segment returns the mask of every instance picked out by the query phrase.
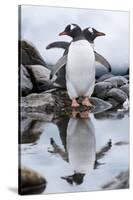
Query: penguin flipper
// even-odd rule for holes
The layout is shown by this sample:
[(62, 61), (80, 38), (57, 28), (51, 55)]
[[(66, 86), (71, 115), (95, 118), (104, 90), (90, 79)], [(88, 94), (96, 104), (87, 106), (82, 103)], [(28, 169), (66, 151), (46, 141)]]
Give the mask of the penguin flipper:
[(95, 55), (95, 59), (97, 63), (98, 62), (106, 67), (109, 72), (111, 72), (111, 66), (107, 60), (101, 55), (99, 54), (95, 51), (94, 50)]
[(47, 49), (56, 48), (60, 48), (66, 50), (67, 50), (70, 44), (69, 42), (62, 41), (58, 41), (56, 42), (51, 43), (45, 48)]
[(61, 57), (53, 67), (53, 69), (50, 75), (50, 79), (52, 79), (55, 74), (65, 65), (66, 65), (67, 61), (67, 55), (65, 55)]

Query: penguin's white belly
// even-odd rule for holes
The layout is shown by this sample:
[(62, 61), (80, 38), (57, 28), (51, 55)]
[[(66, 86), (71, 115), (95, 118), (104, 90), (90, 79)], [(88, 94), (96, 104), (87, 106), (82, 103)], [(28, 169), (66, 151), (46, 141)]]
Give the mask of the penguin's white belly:
[(91, 96), (91, 95), (93, 92), (94, 87), (95, 83), (95, 58), (93, 50), (90, 43), (88, 41), (84, 40), (78, 40), (80, 41), (72, 42), (71, 45), (70, 44), (67, 60), (66, 73), (66, 80), (68, 93), (71, 99), (74, 98), (81, 96)]

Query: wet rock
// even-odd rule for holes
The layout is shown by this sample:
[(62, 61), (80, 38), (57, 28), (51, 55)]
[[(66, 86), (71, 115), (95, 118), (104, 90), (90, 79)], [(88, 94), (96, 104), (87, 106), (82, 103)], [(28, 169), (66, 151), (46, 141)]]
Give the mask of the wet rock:
[(112, 77), (110, 78), (105, 80), (104, 82), (108, 82), (112, 84), (113, 87), (119, 87), (123, 85), (128, 83), (128, 80), (122, 76), (114, 76), (116, 77)]
[(125, 117), (123, 116), (125, 116), (123, 112), (117, 112), (117, 110), (107, 110), (107, 111), (100, 113), (93, 114), (95, 115), (93, 116), (97, 119), (116, 119), (114, 120), (118, 119), (121, 119)]
[(39, 52), (36, 48), (31, 42), (26, 41), (22, 40), (24, 41), (19, 41), (19, 56), (20, 56), (19, 60), (20, 64), (27, 65), (42, 65), (46, 67), (46, 64), (43, 59)]
[(31, 81), (30, 76), (26, 68), (22, 65), (20, 67), (20, 88), (22, 96), (28, 95), (32, 90), (33, 86), (32, 82)]
[(129, 84), (126, 84), (120, 87), (120, 89), (126, 93), (129, 98)]
[(128, 97), (125, 102), (123, 104), (123, 111), (129, 111), (129, 109), (130, 103)]
[(108, 73), (101, 76), (101, 77), (97, 79), (97, 82), (101, 82), (112, 77), (114, 77), (114, 75), (110, 73)]
[(101, 67), (101, 65), (97, 64), (96, 65), (96, 79), (97, 79), (106, 74), (107, 74), (107, 69), (105, 67)]
[(20, 169), (19, 170), (19, 194), (24, 195), (38, 194), (42, 193), (45, 189), (47, 184), (46, 179), (36, 172), (30, 169), (24, 168)]
[(124, 79), (125, 77), (129, 82), (129, 75), (124, 75)]
[[(71, 106), (71, 100), (70, 100), (66, 91), (59, 90), (59, 91), (56, 90), (51, 93), (47, 93), (47, 92), (39, 94), (31, 94), (25, 97), (22, 97), (21, 100), (21, 110), (24, 116), (25, 115), (26, 115), (35, 119), (35, 118), (39, 117), (40, 121), (41, 120), (49, 121), (57, 117), (67, 114), (69, 115), (72, 111), (73, 110)], [(106, 102), (101, 99), (95, 97), (91, 97), (90, 100), (92, 102), (93, 106), (92, 112), (103, 112), (103, 111), (111, 108), (112, 106), (110, 103)], [(86, 106), (80, 105), (80, 106), (81, 107), (77, 108), (78, 112), (82, 112), (86, 110), (91, 108), (86, 108)], [(81, 99), (79, 97), (78, 101), (81, 105)]]
[(33, 108), (27, 109), (24, 108), (22, 109), (26, 111), (22, 111), (21, 115), (22, 114), (24, 116), (28, 117), (33, 120), (37, 120), (47, 122), (51, 122), (53, 120), (54, 116), (54, 111), (52, 112), (49, 110), (48, 112), (46, 108), (46, 113), (44, 110), (43, 112), (39, 109), (31, 109)]
[(34, 88), (36, 92), (40, 92), (45, 91), (51, 88), (53, 88), (52, 82), (49, 80), (50, 74), (50, 70), (43, 66), (39, 65), (31, 65), (27, 66), (27, 67), (30, 72), (31, 78), (32, 76), (32, 80), (34, 83)]
[(52, 94), (48, 93), (39, 94), (33, 93), (35, 94), (31, 94), (25, 97), (22, 97), (21, 100), (21, 111), (24, 112), (32, 112), (30, 113), (34, 112), (45, 113), (43, 112), (50, 114), (52, 113), (50, 112), (53, 112), (55, 104), (54, 100), (52, 96)]
[(43, 66), (39, 65), (29, 65), (28, 67), (32, 72), (35, 78), (38, 82), (41, 82), (49, 80), (50, 74), (50, 70)]
[(121, 172), (118, 176), (114, 177), (114, 179), (110, 182), (106, 184), (103, 186), (102, 185), (102, 189), (108, 190), (119, 189), (124, 189), (129, 188), (129, 171), (124, 171), (126, 172)]
[(110, 82), (98, 82), (100, 83), (96, 83), (94, 91), (93, 96), (103, 99), (105, 99), (109, 90), (114, 87), (112, 85)]
[(128, 97), (126, 93), (120, 89), (116, 88), (112, 88), (107, 94), (107, 96), (112, 98), (119, 102), (120, 104), (125, 102)]
[(113, 98), (109, 97), (107, 101), (108, 102), (111, 104), (113, 108), (115, 108), (120, 104), (117, 100), (112, 97)]
[(112, 107), (112, 105), (110, 103), (103, 100), (95, 97), (91, 97), (90, 100), (91, 102), (94, 106), (94, 108), (92, 112), (96, 114), (97, 113), (101, 113), (106, 111), (107, 110), (111, 109)]
[[(73, 109), (71, 107), (71, 100), (70, 100), (66, 91), (55, 91), (54, 95), (55, 101), (55, 111), (58, 115), (59, 113), (65, 115), (63, 114), (69, 115), (71, 113)], [(96, 97), (91, 97), (90, 100), (93, 106), (93, 107), (90, 111), (90, 112), (97, 113), (102, 112), (111, 108), (112, 106), (109, 102), (105, 102), (105, 101)], [(75, 109), (78, 112), (82, 112), (86, 110), (87, 109), (86, 106), (82, 106), (81, 104), (82, 98), (80, 98), (79, 97), (78, 102), (80, 105), (81, 106)]]
[(20, 143), (22, 144), (31, 143), (35, 143), (40, 137), (40, 136), (42, 133), (44, 129), (45, 122), (44, 121), (28, 118), (21, 118), (21, 139)]

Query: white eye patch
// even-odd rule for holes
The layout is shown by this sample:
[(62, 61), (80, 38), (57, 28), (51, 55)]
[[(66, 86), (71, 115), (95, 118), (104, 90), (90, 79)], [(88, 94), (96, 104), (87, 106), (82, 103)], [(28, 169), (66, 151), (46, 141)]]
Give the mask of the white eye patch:
[(72, 30), (75, 28), (76, 28), (76, 26), (72, 24), (70, 26), (71, 31)]
[(92, 27), (88, 28), (88, 31), (92, 33), (93, 33), (93, 29), (91, 28)]

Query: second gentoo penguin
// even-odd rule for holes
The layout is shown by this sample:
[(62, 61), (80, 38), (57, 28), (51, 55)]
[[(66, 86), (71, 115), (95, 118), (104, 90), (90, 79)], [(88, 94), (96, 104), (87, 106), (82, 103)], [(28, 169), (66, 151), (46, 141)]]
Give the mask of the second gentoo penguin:
[(89, 106), (91, 106), (89, 99), (93, 92), (95, 84), (95, 57), (93, 49), (91, 45), (86, 39), (81, 29), (78, 25), (74, 24), (71, 24), (66, 27), (64, 31), (59, 34), (60, 36), (63, 35), (67, 35), (73, 38), (68, 50), (67, 60), (66, 69), (66, 83), (68, 94), (72, 102), (71, 106), (74, 107), (78, 107), (79, 105), (76, 99), (77, 98), (81, 96), (84, 97), (83, 102), (82, 100), (82, 105)]
[[(57, 77), (56, 82), (59, 83), (65, 87), (65, 66), (67, 58), (68, 49), (70, 44), (69, 42), (62, 41), (58, 41), (56, 42), (51, 43), (45, 48), (47, 49), (56, 48), (60, 48), (65, 50), (63, 57), (60, 58), (54, 66), (52, 71), (51, 74), (51, 79), (58, 71), (58, 73)], [(91, 44), (93, 48), (95, 55), (95, 61), (101, 64), (106, 67), (109, 72), (111, 71), (111, 66), (107, 60), (101, 55), (94, 50), (94, 40), (99, 36), (103, 36), (106, 34), (101, 32), (100, 32), (93, 28), (89, 27), (83, 30), (84, 35), (86, 38)]]

